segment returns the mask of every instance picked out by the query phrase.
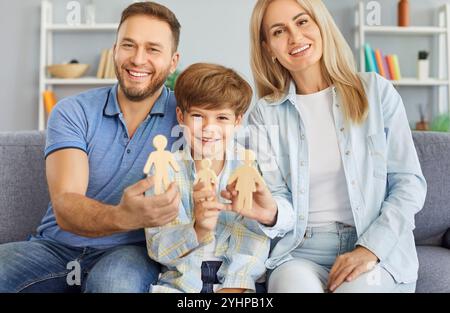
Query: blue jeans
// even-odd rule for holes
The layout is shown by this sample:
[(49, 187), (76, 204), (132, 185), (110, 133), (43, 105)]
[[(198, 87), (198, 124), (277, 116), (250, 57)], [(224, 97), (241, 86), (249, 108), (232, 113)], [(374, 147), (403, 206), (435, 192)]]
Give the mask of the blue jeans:
[(101, 250), (93, 248), (81, 248), (69, 247), (52, 241), (36, 238), (31, 241), (11, 243), (0, 245), (0, 292), (9, 292), (13, 293), (24, 292), (40, 293), (45, 292), (72, 292), (115, 293), (124, 292), (133, 293), (148, 292), (151, 284), (157, 280), (160, 270), (160, 265), (148, 257), (145, 244), (127, 245)]
[[(321, 227), (307, 227), (305, 235), (302, 241), (296, 249), (291, 252), (292, 259), (282, 264), (270, 273), (268, 284), (268, 291), (271, 293), (317, 293), (327, 292), (326, 287), (328, 280), (328, 275), (338, 256), (354, 250), (358, 238), (355, 228), (341, 223), (335, 223), (330, 225)], [(364, 273), (354, 280), (350, 282), (344, 282), (334, 291), (337, 293), (360, 293), (364, 292), (375, 293), (380, 292), (384, 293), (389, 292), (415, 292), (415, 282), (406, 284), (397, 283), (387, 270), (379, 265), (375, 265), (375, 267), (369, 271)]]
[(214, 284), (219, 284), (219, 279), (218, 281), (217, 273), (222, 263), (221, 261), (205, 261), (207, 262), (202, 262), (201, 269), (201, 276), (203, 284), (203, 285), (202, 289), (200, 293), (212, 293), (214, 292), (213, 288)]
[[(218, 284), (220, 283), (217, 276), (217, 273), (222, 263), (221, 261), (203, 261), (201, 267), (201, 276), (203, 284), (202, 289), (200, 293), (214, 293), (214, 284)], [(256, 293), (266, 293), (265, 283), (255, 283)]]

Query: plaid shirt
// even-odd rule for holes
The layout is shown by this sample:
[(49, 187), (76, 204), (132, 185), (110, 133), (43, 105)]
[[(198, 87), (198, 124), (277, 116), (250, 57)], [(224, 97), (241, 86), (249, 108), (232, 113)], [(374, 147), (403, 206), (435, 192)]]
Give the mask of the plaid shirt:
[[(179, 186), (181, 195), (180, 212), (176, 220), (164, 226), (145, 229), (148, 253), (151, 258), (163, 265), (162, 273), (157, 283), (151, 286), (151, 292), (180, 292), (199, 293), (203, 285), (201, 278), (201, 265), (204, 260), (204, 247), (215, 239), (215, 256), (222, 260), (222, 264), (217, 274), (220, 283), (219, 288), (240, 288), (255, 292), (255, 282), (266, 274), (265, 262), (268, 257), (270, 246), (270, 240), (260, 229), (257, 222), (243, 217), (233, 212), (220, 212), (215, 233), (202, 243), (198, 242), (194, 227), (193, 183), (196, 177), (194, 162), (188, 149), (179, 151), (174, 154), (180, 166), (180, 173), (172, 173), (172, 178)], [(218, 181), (217, 191), (221, 202), (228, 202), (220, 196), (220, 190), (225, 190), (228, 179), (234, 170), (243, 163), (235, 157), (230, 157), (230, 153), (227, 153), (227, 159)], [(146, 194), (151, 194), (151, 189)], [(235, 153), (239, 149), (233, 149)]]

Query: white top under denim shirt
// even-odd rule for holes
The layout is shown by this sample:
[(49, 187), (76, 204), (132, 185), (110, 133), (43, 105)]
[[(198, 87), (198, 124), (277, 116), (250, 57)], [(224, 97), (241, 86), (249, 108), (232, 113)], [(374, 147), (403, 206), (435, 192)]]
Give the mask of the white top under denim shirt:
[[(418, 263), (413, 234), (414, 224), (414, 215), (422, 209), (426, 194), (426, 182), (423, 176), (413, 141), (402, 99), (391, 83), (374, 73), (360, 73), (367, 94), (369, 105), (368, 119), (362, 124), (358, 125), (345, 122), (342, 104), (333, 86), (333, 112), (334, 124), (345, 174), (348, 192), (358, 238), (357, 244), (368, 248), (380, 259), (380, 263), (394, 278), (399, 284), (417, 281)], [(296, 106), (297, 95), (295, 86), (292, 82), (288, 92), (280, 101), (269, 102), (262, 98), (249, 115), (250, 143), (257, 154), (259, 166), (268, 185), (278, 205), (278, 213), (276, 225), (270, 228), (260, 224), (261, 229), (273, 239), (272, 250), (266, 266), (272, 269), (291, 259), (290, 252), (298, 246), (304, 236), (308, 224), (309, 192), (309, 145), (313, 144), (305, 130), (304, 122)]]
[(354, 226), (353, 215), (350, 206), (348, 193), (343, 166), (340, 154), (337, 135), (335, 129), (333, 117), (333, 88), (329, 87), (321, 91), (306, 95), (297, 95), (296, 106), (303, 119), (305, 131), (308, 135), (308, 140), (312, 143), (309, 147), (309, 174), (310, 178), (309, 187), (309, 199), (308, 222), (308, 227), (317, 227), (329, 225), (338, 222), (348, 225)]

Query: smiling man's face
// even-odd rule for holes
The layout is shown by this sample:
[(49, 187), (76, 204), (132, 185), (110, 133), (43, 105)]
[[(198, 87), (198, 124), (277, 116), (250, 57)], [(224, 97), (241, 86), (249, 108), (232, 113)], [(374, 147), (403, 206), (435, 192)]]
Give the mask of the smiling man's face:
[(175, 72), (179, 57), (178, 53), (174, 51), (173, 36), (170, 27), (167, 23), (151, 17), (143, 15), (138, 15), (129, 18), (122, 23), (117, 35), (117, 41), (114, 48), (114, 58), (115, 70), (121, 90), (129, 101), (139, 102), (155, 94), (164, 84), (169, 74)]

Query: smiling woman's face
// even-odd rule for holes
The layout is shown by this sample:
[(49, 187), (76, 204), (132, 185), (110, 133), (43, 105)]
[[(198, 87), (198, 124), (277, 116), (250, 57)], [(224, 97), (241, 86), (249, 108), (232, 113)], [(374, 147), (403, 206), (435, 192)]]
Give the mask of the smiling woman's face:
[(316, 66), (320, 68), (319, 62), (322, 57), (323, 53), (322, 37), (318, 25), (300, 4), (294, 0), (275, 0), (268, 6), (263, 19), (263, 30), (265, 37), (264, 46), (272, 57), (276, 57), (282, 66), (292, 73), (301, 72)]

